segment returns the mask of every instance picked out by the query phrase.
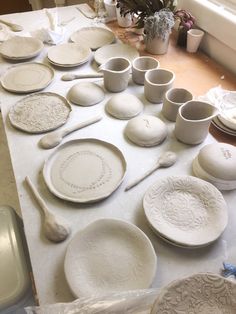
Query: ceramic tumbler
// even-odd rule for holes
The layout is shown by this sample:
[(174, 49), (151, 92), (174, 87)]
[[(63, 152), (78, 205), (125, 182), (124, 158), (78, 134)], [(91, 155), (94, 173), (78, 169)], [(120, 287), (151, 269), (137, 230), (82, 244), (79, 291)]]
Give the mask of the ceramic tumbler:
[(180, 106), (189, 101), (193, 99), (193, 95), (187, 90), (183, 88), (170, 88), (165, 94), (162, 109), (162, 113), (164, 117), (170, 121), (176, 121), (176, 119)]
[(126, 89), (128, 85), (129, 80), (129, 76), (131, 68), (131, 64), (129, 60), (125, 58), (119, 57), (113, 57), (115, 58), (110, 58), (105, 64), (100, 65), (100, 70), (103, 71), (104, 77), (104, 85), (107, 90), (111, 92), (120, 92)]
[(204, 32), (202, 30), (196, 29), (190, 29), (187, 33), (187, 48), (186, 48), (188, 52), (193, 53), (197, 52), (198, 49), (202, 39), (204, 35)]
[(175, 75), (172, 71), (160, 68), (156, 69), (148, 70), (145, 75), (144, 89), (144, 93), (146, 98), (149, 102), (156, 103), (161, 103), (163, 100), (165, 94), (173, 85), (175, 79)]
[(117, 2), (112, 0), (104, 0), (104, 3), (105, 7), (108, 17), (115, 20), (117, 17), (116, 10), (116, 6)]
[(179, 109), (176, 121), (175, 128), (174, 132), (177, 139), (184, 143), (194, 145), (199, 144), (204, 141), (207, 136), (209, 131), (209, 127), (212, 119), (214, 117), (218, 114), (218, 109), (212, 105), (204, 101), (200, 101), (190, 100), (181, 106)]
[(143, 57), (138, 57), (133, 61), (132, 66), (132, 78), (135, 83), (140, 85), (144, 85), (145, 75), (145, 74), (148, 70), (153, 69), (159, 68), (160, 64), (159, 61), (154, 58), (147, 56), (141, 56)]
[(124, 28), (129, 27), (132, 25), (132, 17), (130, 13), (129, 15), (129, 13), (124, 16), (121, 16), (120, 12), (120, 8), (116, 8), (117, 21), (119, 26)]

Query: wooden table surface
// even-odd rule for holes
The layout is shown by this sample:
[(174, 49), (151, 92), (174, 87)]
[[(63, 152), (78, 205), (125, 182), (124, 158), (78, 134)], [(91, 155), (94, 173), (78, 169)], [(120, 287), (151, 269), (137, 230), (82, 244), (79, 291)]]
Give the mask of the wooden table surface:
[[(197, 53), (187, 53), (184, 47), (180, 47), (176, 45), (176, 32), (172, 33), (167, 53), (163, 55), (152, 55), (145, 51), (145, 47), (142, 35), (138, 35), (131, 30), (133, 29), (118, 27), (117, 22), (115, 21), (107, 24), (121, 41), (139, 49), (140, 55), (149, 55), (159, 60), (161, 68), (166, 68), (174, 72), (176, 75), (174, 86), (188, 89), (195, 96), (200, 96), (206, 94), (208, 90), (214, 87), (220, 86), (224, 89), (229, 90), (236, 90), (236, 76), (228, 71), (222, 66), (217, 63), (199, 50)], [(210, 133), (220, 142), (229, 143), (236, 146), (236, 137), (223, 133), (216, 128), (212, 123), (210, 129)]]

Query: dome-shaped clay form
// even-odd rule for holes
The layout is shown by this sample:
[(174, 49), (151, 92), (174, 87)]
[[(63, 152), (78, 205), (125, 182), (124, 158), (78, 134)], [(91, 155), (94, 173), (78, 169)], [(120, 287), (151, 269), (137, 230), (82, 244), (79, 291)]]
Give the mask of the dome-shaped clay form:
[(123, 94), (117, 94), (110, 98), (106, 105), (106, 109), (108, 113), (118, 119), (129, 119), (139, 114), (143, 109), (143, 105), (141, 101), (135, 96), (131, 94), (125, 93), (121, 93)]
[(80, 82), (82, 83), (78, 83), (71, 87), (71, 88), (68, 93), (67, 97), (69, 101), (75, 104), (83, 106), (91, 106), (96, 104), (100, 102), (104, 99), (105, 95), (104, 91), (101, 87), (94, 83), (88, 82)]
[(205, 146), (201, 149), (199, 153), (196, 157), (193, 162), (193, 171), (196, 176), (210, 182), (215, 185), (218, 189), (223, 190), (227, 190), (236, 189), (236, 147), (232, 145), (224, 143), (213, 143)]
[(140, 146), (154, 146), (160, 144), (167, 136), (167, 128), (164, 122), (163, 122), (158, 118), (154, 116), (148, 115), (141, 115), (143, 116), (136, 117), (130, 120), (127, 124), (125, 131), (125, 133), (130, 140), (136, 144)]

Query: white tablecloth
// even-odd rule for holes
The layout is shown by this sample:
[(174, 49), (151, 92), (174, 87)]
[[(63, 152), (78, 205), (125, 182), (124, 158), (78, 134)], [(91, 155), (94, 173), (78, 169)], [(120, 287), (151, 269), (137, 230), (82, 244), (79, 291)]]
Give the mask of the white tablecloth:
[[(135, 224), (143, 230), (152, 241), (158, 258), (156, 277), (153, 283), (153, 287), (161, 287), (176, 278), (197, 272), (210, 271), (219, 273), (222, 266), (222, 262), (227, 260), (232, 263), (236, 264), (236, 213), (235, 209), (236, 191), (222, 192), (229, 206), (229, 223), (222, 237), (213, 244), (205, 248), (192, 250), (177, 248), (162, 241), (152, 232), (148, 225), (143, 212), (142, 199), (147, 188), (159, 178), (170, 175), (192, 174), (191, 165), (194, 158), (202, 146), (215, 141), (210, 134), (202, 145), (194, 146), (188, 146), (176, 141), (173, 133), (174, 123), (167, 122), (160, 113), (161, 105), (150, 104), (144, 98), (142, 86), (136, 86), (131, 80), (127, 91), (139, 97), (144, 102), (144, 112), (159, 117), (168, 124), (168, 137), (161, 145), (151, 148), (138, 147), (127, 140), (124, 135), (124, 131), (127, 121), (118, 120), (111, 117), (106, 113), (104, 107), (111, 94), (106, 93), (106, 99), (99, 104), (91, 107), (81, 107), (73, 105), (73, 113), (67, 125), (69, 125), (101, 112), (104, 117), (102, 121), (73, 133), (62, 142), (77, 138), (95, 137), (112, 143), (122, 150), (128, 164), (128, 172), (123, 184), (109, 197), (105, 200), (91, 205), (75, 204), (60, 200), (49, 192), (43, 180), (42, 169), (45, 160), (54, 150), (43, 150), (38, 146), (38, 142), (42, 135), (32, 135), (21, 132), (15, 129), (10, 125), (7, 115), (10, 108), (18, 100), (25, 96), (10, 93), (1, 89), (1, 106), (20, 202), (36, 287), (39, 299), (41, 304), (72, 301), (73, 297), (64, 276), (63, 263), (67, 245), (73, 235), (94, 220), (105, 217), (120, 218)], [(72, 236), (66, 241), (60, 244), (54, 244), (47, 241), (41, 232), (41, 222), (42, 216), (38, 206), (32, 197), (24, 181), (26, 175), (30, 176), (50, 209), (57, 214), (61, 215), (70, 222), (72, 229)], [(178, 155), (178, 161), (173, 167), (166, 169), (160, 169), (136, 187), (128, 192), (124, 192), (124, 188), (131, 179), (144, 172), (157, 161), (158, 156), (165, 150), (174, 150)], [(13, 14), (4, 17), (24, 26), (25, 30), (30, 31), (40, 27), (46, 26), (48, 22), (44, 11), (36, 11), (19, 14)], [(76, 8), (72, 6), (58, 9), (60, 21), (67, 20), (75, 16), (77, 17), (67, 25), (67, 37), (78, 28), (92, 22), (81, 15)], [(55, 92), (65, 96), (70, 88), (77, 81), (65, 82), (60, 80), (61, 75), (68, 70), (55, 69), (55, 80), (44, 90)], [(73, 70), (73, 72), (87, 72), (91, 66), (96, 70), (96, 65), (92, 61)], [(44, 50), (35, 60), (48, 64), (46, 54), (49, 46), (45, 46)], [(13, 64), (1, 59), (0, 74)], [(99, 85), (103, 86), (102, 80), (97, 80)]]

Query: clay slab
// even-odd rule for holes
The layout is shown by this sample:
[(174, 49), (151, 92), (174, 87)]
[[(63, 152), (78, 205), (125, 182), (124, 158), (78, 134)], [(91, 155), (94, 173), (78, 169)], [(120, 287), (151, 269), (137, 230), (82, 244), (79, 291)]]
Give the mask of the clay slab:
[(104, 295), (109, 293), (120, 292), (137, 289), (145, 289), (150, 286), (154, 278), (156, 270), (156, 254), (150, 241), (144, 233), (139, 228), (134, 225), (118, 219), (100, 219), (90, 224), (84, 229), (76, 234), (69, 244), (66, 253), (64, 267), (66, 278), (71, 290), (75, 297), (90, 297), (93, 295)]
[(43, 173), (45, 181), (50, 191), (55, 195), (62, 199), (74, 202), (78, 202), (82, 203), (93, 202), (103, 199), (107, 197), (118, 188), (122, 181), (126, 172), (126, 162), (122, 153), (117, 147), (107, 142), (96, 139), (89, 138), (70, 141), (58, 147), (45, 163)]
[(1, 78), (1, 83), (3, 88), (9, 91), (16, 93), (25, 93), (38, 91), (43, 89), (47, 87), (52, 81), (54, 77), (54, 73), (53, 69), (48, 66), (41, 63), (26, 63), (20, 65), (14, 66), (8, 69), (5, 73)]
[(115, 36), (113, 32), (105, 28), (101, 27), (86, 27), (76, 31), (76, 32), (71, 35), (70, 39), (74, 42), (79, 44), (82, 46), (86, 46), (93, 50), (95, 50), (105, 45), (111, 44), (115, 39)]
[(10, 109), (9, 114), (9, 118), (12, 125), (16, 128), (29, 133), (40, 133), (45, 132), (56, 129), (65, 123), (69, 117), (71, 110), (72, 110), (70, 105), (65, 98), (55, 93), (48, 92), (46, 93), (38, 93), (27, 96), (20, 100)]

